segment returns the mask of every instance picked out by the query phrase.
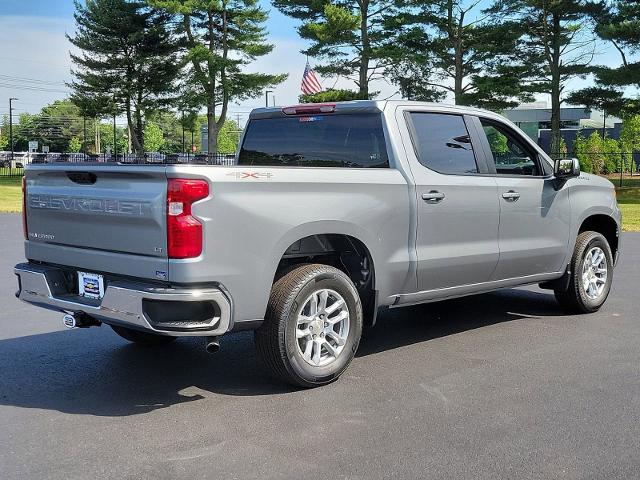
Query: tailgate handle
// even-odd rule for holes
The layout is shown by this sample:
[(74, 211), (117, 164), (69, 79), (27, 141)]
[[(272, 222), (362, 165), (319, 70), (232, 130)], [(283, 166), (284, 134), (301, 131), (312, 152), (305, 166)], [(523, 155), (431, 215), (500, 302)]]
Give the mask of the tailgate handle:
[(67, 177), (73, 182), (79, 184), (83, 184), (90, 185), (95, 184), (97, 180), (97, 176), (93, 173), (89, 172), (67, 172)]

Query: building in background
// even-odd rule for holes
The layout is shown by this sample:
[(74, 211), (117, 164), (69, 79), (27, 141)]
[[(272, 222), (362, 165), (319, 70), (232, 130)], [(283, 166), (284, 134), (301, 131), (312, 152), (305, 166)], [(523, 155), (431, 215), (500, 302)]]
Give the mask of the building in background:
[[(534, 103), (521, 105), (513, 109), (508, 109), (503, 112), (503, 115), (513, 122), (531, 138), (538, 143), (540, 136), (540, 130), (550, 129), (551, 125), (551, 109), (547, 107), (546, 102), (536, 102)], [(590, 119), (591, 111), (583, 107), (569, 107), (561, 109), (561, 129), (576, 129), (581, 127), (581, 120)]]
[[(572, 153), (575, 140), (579, 133), (586, 138), (595, 131), (602, 134), (604, 125), (604, 133), (611, 138), (619, 139), (622, 124), (621, 120), (614, 117), (607, 117), (605, 124), (601, 114), (582, 107), (566, 107), (561, 109), (561, 134), (567, 146), (568, 153)], [(549, 154), (551, 139), (551, 110), (544, 101), (529, 104), (524, 104), (512, 109), (504, 110), (503, 115), (513, 122)]]

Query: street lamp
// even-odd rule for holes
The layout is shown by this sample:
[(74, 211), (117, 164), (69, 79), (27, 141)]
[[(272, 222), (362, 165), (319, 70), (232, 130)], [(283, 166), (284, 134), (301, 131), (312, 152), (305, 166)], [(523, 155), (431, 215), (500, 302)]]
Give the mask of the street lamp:
[(12, 130), (12, 122), (13, 124), (12, 115), (13, 108), (12, 106), (12, 102), (18, 100), (18, 98), (14, 98), (13, 97), (9, 98), (9, 134), (10, 140), (11, 160), (13, 163), (14, 157), (14, 146)]
[(265, 107), (268, 107), (268, 94), (274, 92), (271, 90), (266, 90), (265, 93)]

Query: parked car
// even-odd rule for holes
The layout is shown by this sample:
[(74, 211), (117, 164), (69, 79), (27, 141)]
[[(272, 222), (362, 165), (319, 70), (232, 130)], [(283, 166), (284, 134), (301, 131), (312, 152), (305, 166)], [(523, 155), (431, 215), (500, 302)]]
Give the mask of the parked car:
[(401, 101), (358, 101), (253, 110), (234, 166), (190, 165), (30, 165), (26, 170), (25, 205), (25, 262), (16, 266), (20, 300), (64, 313), (63, 320), (68, 327), (86, 327), (106, 323), (125, 339), (142, 344), (165, 344), (181, 336), (204, 336), (207, 351), (217, 351), (219, 336), (241, 330), (254, 330), (258, 351), (274, 375), (297, 386), (312, 387), (332, 382), (346, 370), (358, 348), (363, 326), (374, 325), (380, 309), (394, 308), (530, 284), (553, 290), (558, 301), (569, 311), (587, 313), (600, 309), (608, 296), (620, 247), (620, 214), (611, 182), (579, 171), (577, 159), (552, 160), (511, 122), (496, 114), (479, 109)]
[(0, 152), (0, 167), (6, 168), (17, 169), (22, 169), (27, 162), (27, 158), (26, 154), (15, 152), (12, 157), (11, 152)]

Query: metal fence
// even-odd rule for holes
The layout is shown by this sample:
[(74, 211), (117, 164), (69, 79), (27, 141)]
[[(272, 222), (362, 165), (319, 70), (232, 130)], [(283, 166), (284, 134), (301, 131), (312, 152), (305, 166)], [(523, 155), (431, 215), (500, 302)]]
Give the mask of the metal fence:
[(12, 156), (11, 152), (0, 152), (0, 177), (15, 176), (22, 176), (26, 165), (31, 164), (76, 164), (81, 163), (123, 165), (154, 165), (181, 164), (204, 165), (235, 165), (235, 154), (189, 154), (185, 153), (173, 154), (149, 153), (141, 155), (135, 154), (119, 154), (115, 155), (107, 154), (59, 153), (31, 153), (15, 152)]
[[(11, 152), (0, 152), (0, 177), (15, 176), (22, 176), (26, 164), (47, 164), (88, 163), (130, 165), (135, 164), (143, 165), (182, 164), (207, 165), (222, 165), (229, 166), (235, 164), (235, 155), (218, 153), (214, 154), (199, 154), (179, 153), (175, 154), (147, 153), (142, 155), (134, 154), (120, 154), (114, 155), (105, 153), (101, 155), (77, 153), (35, 153), (15, 152), (12, 157)], [(600, 170), (593, 173), (609, 175), (620, 174), (640, 175), (640, 152), (627, 153), (623, 152), (605, 153), (590, 153), (584, 152), (577, 156), (591, 159), (591, 167)], [(501, 156), (501, 161), (512, 162), (524, 159), (509, 153)], [(562, 152), (554, 157), (570, 157), (575, 156), (572, 152)]]

